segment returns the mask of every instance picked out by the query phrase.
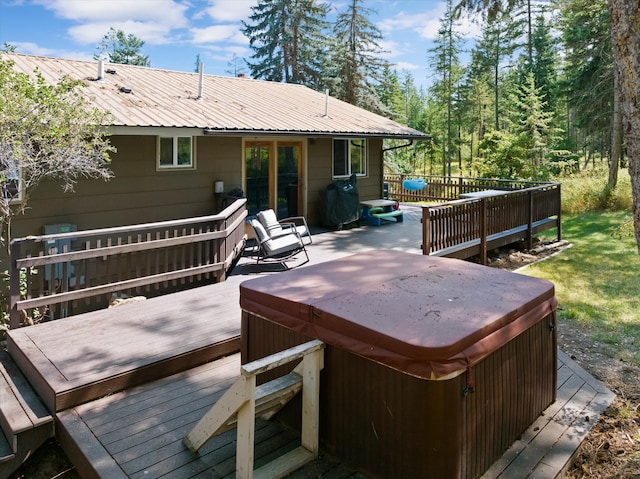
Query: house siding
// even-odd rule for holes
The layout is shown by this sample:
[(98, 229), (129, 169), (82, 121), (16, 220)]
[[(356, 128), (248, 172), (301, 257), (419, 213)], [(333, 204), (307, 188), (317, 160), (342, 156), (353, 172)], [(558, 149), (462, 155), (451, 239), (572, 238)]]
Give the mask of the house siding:
[(118, 151), (112, 154), (111, 168), (115, 177), (106, 182), (93, 179), (81, 180), (75, 185), (73, 193), (64, 193), (58, 184), (50, 181), (44, 182), (35, 189), (29, 201), (27, 213), (16, 217), (13, 224), (13, 237), (43, 233), (44, 224), (65, 223), (76, 224), (79, 230), (101, 228), (206, 215), (215, 213), (213, 185), (216, 180), (224, 180), (226, 188), (241, 187), (241, 140), (237, 138), (218, 138), (196, 137), (196, 169), (184, 170), (156, 171), (156, 136), (112, 136), (111, 141)]
[[(156, 167), (156, 136), (117, 135), (110, 138), (117, 151), (112, 156), (111, 168), (115, 176), (110, 181), (82, 180), (76, 184), (73, 193), (66, 193), (54, 182), (44, 182), (32, 193), (26, 214), (15, 217), (13, 224), (13, 237), (42, 234), (45, 224), (72, 223), (82, 230), (167, 220), (212, 214), (218, 211), (219, 204), (213, 192), (215, 181), (224, 181), (225, 193), (237, 188), (242, 188), (242, 137), (195, 136), (196, 168), (187, 170), (158, 171)], [(307, 168), (306, 216), (310, 224), (321, 225), (320, 197), (323, 191), (332, 181), (332, 138), (321, 138), (308, 141)], [(368, 153), (367, 176), (358, 178), (357, 184), (361, 199), (380, 198), (382, 181), (382, 139), (368, 139)]]

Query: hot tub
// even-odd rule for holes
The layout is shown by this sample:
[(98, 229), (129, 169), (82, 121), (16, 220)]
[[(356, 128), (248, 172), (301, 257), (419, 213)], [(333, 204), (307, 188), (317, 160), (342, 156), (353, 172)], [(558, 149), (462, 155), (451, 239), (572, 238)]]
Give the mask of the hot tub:
[[(374, 251), (241, 283), (242, 331), (242, 362), (247, 362), (312, 339), (320, 339), (327, 344), (321, 382), (320, 438), (323, 448), (371, 477), (478, 478), (555, 399), (556, 373), (555, 295), (553, 285), (546, 281), (457, 260), (389, 251)], [(279, 418), (292, 427), (300, 427), (295, 402)]]

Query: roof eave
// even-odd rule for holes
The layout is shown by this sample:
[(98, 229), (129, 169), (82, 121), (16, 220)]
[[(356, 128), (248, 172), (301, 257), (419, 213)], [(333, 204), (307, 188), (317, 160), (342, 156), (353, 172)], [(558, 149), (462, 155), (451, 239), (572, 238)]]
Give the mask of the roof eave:
[(209, 136), (252, 136), (259, 135), (282, 136), (305, 136), (312, 137), (351, 138), (355, 137), (364, 138), (371, 138), (409, 140), (422, 140), (427, 141), (432, 139), (432, 136), (422, 133), (408, 133), (368, 132), (331, 132), (327, 131), (273, 130), (241, 129), (209, 128), (203, 128), (203, 134)]

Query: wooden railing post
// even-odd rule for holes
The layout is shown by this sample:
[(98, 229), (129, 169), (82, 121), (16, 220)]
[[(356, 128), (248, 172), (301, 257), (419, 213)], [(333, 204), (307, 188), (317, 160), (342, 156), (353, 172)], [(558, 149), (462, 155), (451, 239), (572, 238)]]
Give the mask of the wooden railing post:
[(10, 277), (9, 280), (10, 288), (9, 293), (10, 299), (9, 303), (10, 309), (10, 329), (16, 329), (20, 327), (20, 316), (18, 308), (18, 303), (20, 299), (20, 272), (17, 266), (17, 258), (19, 257), (20, 249), (20, 243), (13, 241), (10, 244), (10, 264), (9, 273)]
[(422, 209), (422, 216), (421, 220), (422, 226), (422, 243), (421, 248), (424, 255), (430, 255), (430, 211), (429, 207), (423, 206)]
[(487, 265), (487, 229), (488, 217), (487, 198), (481, 198), (480, 203), (480, 226), (480, 260), (482, 265)]
[(561, 202), (561, 184), (558, 182), (556, 190), (557, 191), (556, 196), (557, 218), (557, 240), (560, 241), (562, 240), (562, 225)]
[(528, 207), (527, 230), (527, 234), (526, 239), (527, 249), (531, 250), (533, 246), (533, 222), (534, 194), (534, 190), (530, 189), (528, 192)]

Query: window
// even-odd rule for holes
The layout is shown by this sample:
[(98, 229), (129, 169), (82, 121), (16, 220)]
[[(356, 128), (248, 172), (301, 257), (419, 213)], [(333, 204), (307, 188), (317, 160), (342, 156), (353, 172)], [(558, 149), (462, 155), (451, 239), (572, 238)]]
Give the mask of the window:
[(358, 176), (366, 176), (366, 139), (334, 139), (333, 164), (333, 177), (348, 177), (355, 173)]
[(20, 174), (16, 171), (7, 171), (0, 173), (0, 185), (2, 197), (10, 203), (19, 203), (22, 199), (22, 184)]
[(192, 137), (159, 137), (158, 144), (158, 166), (160, 169), (179, 168), (193, 168), (192, 141)]

